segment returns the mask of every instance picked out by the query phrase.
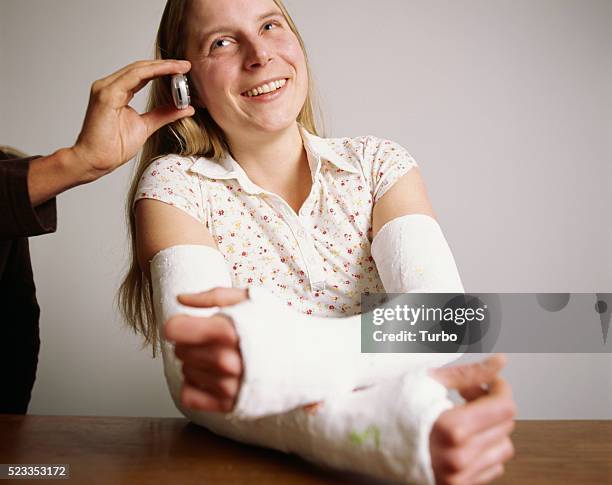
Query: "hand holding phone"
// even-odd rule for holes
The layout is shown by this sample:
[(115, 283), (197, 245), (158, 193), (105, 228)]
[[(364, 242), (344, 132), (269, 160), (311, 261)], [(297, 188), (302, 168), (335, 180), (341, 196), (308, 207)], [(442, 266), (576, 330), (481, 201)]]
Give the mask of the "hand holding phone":
[(91, 87), (91, 92), (87, 109), (81, 130), (76, 142), (70, 149), (70, 173), (78, 174), (78, 184), (94, 180), (112, 171), (135, 156), (150, 135), (162, 127), (179, 119), (191, 116), (195, 113), (188, 101), (184, 109), (178, 110), (165, 105), (158, 106), (145, 113), (139, 113), (129, 105), (135, 94), (146, 86), (151, 79), (162, 78), (168, 83), (168, 77), (178, 73), (186, 74), (192, 66), (188, 61), (170, 60), (141, 60), (130, 64), (107, 76), (94, 82)]
[(188, 84), (187, 77), (183, 74), (174, 74), (171, 79), (171, 89), (172, 95), (176, 108), (180, 110), (184, 109), (188, 107), (190, 103), (190, 97)]

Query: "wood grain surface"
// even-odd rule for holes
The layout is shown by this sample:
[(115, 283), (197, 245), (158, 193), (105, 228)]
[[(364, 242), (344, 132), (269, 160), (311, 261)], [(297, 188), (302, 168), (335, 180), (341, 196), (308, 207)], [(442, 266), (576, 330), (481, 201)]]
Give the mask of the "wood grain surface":
[[(65, 416), (6, 416), (0, 416), (0, 464), (70, 464), (70, 479), (66, 483), (91, 484), (97, 483), (200, 484), (315, 484), (374, 483), (370, 480), (348, 474), (319, 468), (293, 456), (260, 448), (239, 444), (217, 436), (182, 419), (162, 418), (71, 417)], [(505, 475), (495, 484), (612, 484), (612, 421), (518, 421), (513, 437), (517, 454), (507, 465)], [(18, 480), (21, 485), (29, 480)], [(30, 483), (42, 483), (35, 479)]]

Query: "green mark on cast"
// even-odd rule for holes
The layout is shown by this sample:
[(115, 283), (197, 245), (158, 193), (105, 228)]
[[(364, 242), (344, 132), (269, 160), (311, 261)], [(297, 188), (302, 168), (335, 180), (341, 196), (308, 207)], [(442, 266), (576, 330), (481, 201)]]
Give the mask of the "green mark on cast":
[(370, 437), (373, 439), (375, 447), (378, 450), (380, 447), (380, 429), (376, 426), (372, 425), (368, 427), (361, 433), (352, 430), (349, 434), (349, 438), (351, 442), (357, 445), (361, 445), (365, 444)]

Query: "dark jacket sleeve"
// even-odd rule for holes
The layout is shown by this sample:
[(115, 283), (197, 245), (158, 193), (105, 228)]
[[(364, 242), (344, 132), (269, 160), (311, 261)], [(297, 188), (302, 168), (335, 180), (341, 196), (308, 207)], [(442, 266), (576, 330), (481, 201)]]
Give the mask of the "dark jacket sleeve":
[(18, 237), (26, 237), (55, 232), (57, 223), (56, 214), (56, 202), (54, 198), (34, 208), (30, 202), (28, 187), (28, 173), (30, 160), (38, 157), (32, 157), (24, 159), (13, 159), (5, 160), (6, 156), (0, 151), (0, 239), (10, 239)]

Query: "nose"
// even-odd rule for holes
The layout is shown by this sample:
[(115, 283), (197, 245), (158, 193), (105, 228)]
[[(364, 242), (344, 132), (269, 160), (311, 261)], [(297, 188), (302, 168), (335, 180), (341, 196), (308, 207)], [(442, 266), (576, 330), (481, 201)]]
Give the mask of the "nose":
[(272, 59), (269, 47), (264, 39), (256, 38), (258, 39), (253, 39), (248, 42), (248, 47), (245, 62), (245, 67), (248, 69), (255, 69), (266, 66)]

